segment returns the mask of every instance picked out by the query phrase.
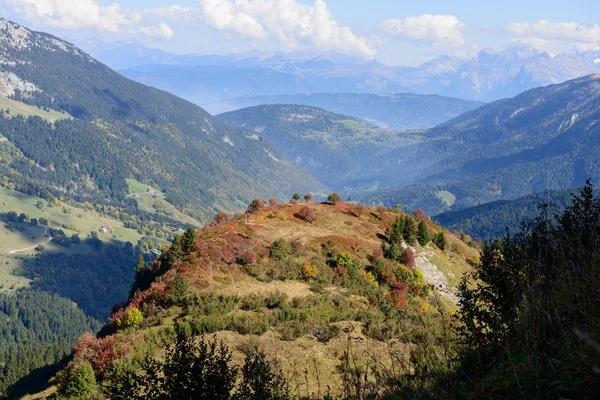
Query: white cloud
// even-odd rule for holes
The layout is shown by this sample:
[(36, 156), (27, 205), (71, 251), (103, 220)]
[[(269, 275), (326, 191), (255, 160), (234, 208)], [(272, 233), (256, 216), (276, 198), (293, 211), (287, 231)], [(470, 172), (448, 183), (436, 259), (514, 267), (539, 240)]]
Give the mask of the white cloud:
[(169, 40), (174, 36), (172, 29), (166, 24), (161, 22), (157, 26), (147, 27), (142, 25), (139, 29), (140, 32), (149, 37), (160, 39)]
[(511, 42), (525, 44), (540, 51), (545, 51), (552, 55), (554, 55), (565, 52), (578, 52), (596, 50), (600, 49), (600, 25), (586, 25), (573, 22), (550, 22), (541, 20), (533, 23), (513, 23), (505, 27), (507, 31), (518, 37)]
[(383, 31), (391, 35), (398, 36), (437, 47), (448, 46), (460, 46), (464, 44), (462, 33), (464, 29), (464, 25), (458, 18), (453, 15), (438, 15), (424, 14), (420, 16), (410, 17), (402, 19), (391, 19), (383, 21), (380, 26)]
[(342, 53), (359, 55), (370, 58), (374, 57), (376, 53), (375, 47), (368, 39), (356, 36), (348, 26), (341, 26), (334, 19), (323, 0), (316, 0), (314, 5), (301, 4), (294, 0), (198, 0), (203, 18), (213, 28), (237, 34), (241, 36), (256, 39), (273, 39), (289, 47), (294, 47), (302, 44), (311, 45), (320, 50), (334, 50)]
[(507, 30), (517, 36), (524, 37), (535, 37), (548, 40), (569, 41), (581, 43), (600, 43), (600, 25), (586, 25), (573, 22), (550, 22), (541, 20), (533, 23), (513, 23), (507, 26)]
[(122, 9), (117, 2), (108, 6), (99, 5), (95, 0), (7, 0), (13, 11), (28, 21), (46, 27), (65, 29), (83, 29), (88, 28), (95, 29), (101, 32), (120, 33), (131, 33), (137, 31), (145, 35), (156, 38), (169, 39), (173, 38), (173, 32), (170, 27), (163, 23), (152, 26), (135, 26), (141, 23), (143, 16), (138, 12)]

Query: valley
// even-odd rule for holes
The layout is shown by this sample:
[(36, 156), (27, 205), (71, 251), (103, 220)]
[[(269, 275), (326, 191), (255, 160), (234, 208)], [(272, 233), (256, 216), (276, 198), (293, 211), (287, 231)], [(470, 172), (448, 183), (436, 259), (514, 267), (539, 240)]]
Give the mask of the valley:
[[(592, 399), (600, 387), (598, 369), (600, 260), (600, 125), (600, 53), (592, 40), (550, 53), (539, 46), (554, 46), (559, 39), (531, 41), (516, 34), (533, 26), (516, 23), (500, 29), (517, 36), (499, 51), (464, 43), (474, 34), (483, 42), (494, 30), (466, 25), (451, 15), (428, 15), (380, 21), (378, 34), (363, 38), (356, 28), (338, 25), (324, 1), (197, 1), (194, 6), (140, 9), (90, 2), (67, 9), (54, 2), (3, 5), (40, 32), (0, 16), (0, 399), (52, 400), (221, 399), (237, 400), (496, 399)], [(380, 54), (398, 60), (433, 59), (409, 66), (383, 64)], [(221, 47), (216, 55), (174, 53), (212, 47)], [(130, 36), (144, 37), (141, 42), (105, 42)], [(75, 41), (52, 35), (78, 31)], [(228, 35), (205, 47), (219, 29)], [(204, 27), (190, 37), (197, 19)], [(101, 31), (103, 41), (86, 36)]]

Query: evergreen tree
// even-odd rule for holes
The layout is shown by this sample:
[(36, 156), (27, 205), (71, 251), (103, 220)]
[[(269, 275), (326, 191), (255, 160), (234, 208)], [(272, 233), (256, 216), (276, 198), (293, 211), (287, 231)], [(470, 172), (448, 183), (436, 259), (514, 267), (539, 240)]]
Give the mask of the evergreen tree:
[(292, 199), (297, 202), (298, 201), (301, 199), (301, 195), (298, 193), (294, 193)]
[(395, 221), (390, 228), (388, 239), (388, 243), (396, 245), (402, 241), (405, 221), (401, 216), (397, 216)]
[(447, 246), (447, 241), (445, 235), (443, 231), (440, 231), (434, 235), (434, 237), (433, 241), (439, 249), (440, 248), (444, 252)]
[(86, 400), (94, 398), (97, 390), (97, 386), (94, 372), (90, 364), (85, 362), (78, 366), (68, 375), (67, 380), (63, 387), (61, 389), (61, 393), (68, 398)]
[(418, 226), (417, 239), (420, 245), (423, 246), (427, 245), (430, 241), (430, 237), (429, 232), (427, 227), (427, 223), (423, 220), (421, 220)]
[(413, 246), (417, 243), (417, 226), (415, 220), (412, 218), (407, 216), (405, 219), (403, 233), (403, 237), (405, 241), (408, 245)]
[(256, 399), (267, 400), (282, 400), (290, 398), (286, 382), (282, 376), (272, 373), (270, 364), (266, 361), (264, 353), (255, 353), (247, 355), (242, 371), (242, 381), (238, 390), (234, 398), (236, 400), (252, 400)]
[(191, 227), (189, 227), (185, 232), (183, 235), (182, 246), (182, 248), (183, 252), (186, 256), (191, 254), (193, 251), (195, 243), (197, 238), (195, 229)]

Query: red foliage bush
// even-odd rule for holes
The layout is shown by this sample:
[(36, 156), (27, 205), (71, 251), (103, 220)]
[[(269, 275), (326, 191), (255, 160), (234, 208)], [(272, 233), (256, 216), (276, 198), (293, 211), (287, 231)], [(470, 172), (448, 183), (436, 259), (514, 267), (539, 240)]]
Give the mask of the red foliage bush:
[(414, 215), (417, 219), (421, 220), (425, 220), (430, 219), (425, 213), (422, 209), (417, 209), (414, 211)]
[(414, 253), (410, 248), (406, 248), (403, 253), (401, 257), (400, 262), (408, 267), (409, 269), (414, 270), (416, 267), (416, 263)]
[(395, 309), (399, 311), (403, 310), (407, 303), (406, 295), (408, 291), (408, 287), (405, 283), (399, 282), (392, 286), (392, 291), (386, 295), (386, 299)]
[(375, 262), (379, 260), (383, 259), (384, 253), (383, 255), (383, 250), (380, 248), (375, 248), (371, 257), (370, 261), (374, 263)]
[(255, 199), (250, 203), (246, 211), (247, 214), (253, 214), (258, 212), (264, 208), (265, 206), (265, 200)]
[(253, 251), (249, 249), (248, 249), (238, 256), (236, 260), (237, 263), (243, 266), (256, 264), (258, 261), (258, 255)]
[(271, 198), (269, 201), (269, 203), (271, 207), (279, 205), (278, 204), (278, 200), (275, 198)]
[(310, 223), (314, 222), (316, 220), (316, 216), (315, 216), (313, 211), (310, 207), (304, 206), (294, 216), (300, 219), (301, 219)]
[(349, 277), (347, 269), (344, 267), (339, 265), (334, 268), (334, 271), (336, 274), (344, 279), (348, 279), (351, 277)]
[(106, 373), (115, 361), (128, 355), (130, 351), (128, 344), (124, 340), (124, 336), (120, 334), (108, 336), (103, 338), (98, 338), (89, 332), (85, 332), (78, 340), (74, 347), (74, 356), (75, 360), (85, 360), (89, 362), (93, 369), (97, 378), (101, 379)]
[(348, 206), (349, 214), (355, 217), (359, 217), (363, 215), (365, 211), (366, 207), (361, 204), (352, 204)]
[(224, 223), (228, 221), (230, 217), (227, 213), (220, 211), (218, 211), (213, 220), (214, 225), (219, 225)]

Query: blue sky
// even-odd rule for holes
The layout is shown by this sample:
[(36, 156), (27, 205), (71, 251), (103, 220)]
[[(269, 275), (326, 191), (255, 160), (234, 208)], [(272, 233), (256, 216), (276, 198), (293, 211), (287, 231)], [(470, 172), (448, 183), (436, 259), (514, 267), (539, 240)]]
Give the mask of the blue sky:
[(486, 48), (502, 49), (521, 44), (554, 54), (577, 51), (600, 50), (600, 2), (588, 0), (560, 1), (525, 1), (505, 0), (492, 2), (467, 0), (462, 1), (344, 0), (2, 0), (0, 7), (3, 16), (38, 30), (45, 30), (62, 37), (81, 39), (97, 38), (106, 41), (134, 40), (148, 46), (178, 53), (226, 53), (253, 50), (274, 50), (289, 51), (306, 50), (333, 51), (377, 60), (393, 65), (415, 65), (441, 54), (469, 57)]

